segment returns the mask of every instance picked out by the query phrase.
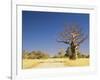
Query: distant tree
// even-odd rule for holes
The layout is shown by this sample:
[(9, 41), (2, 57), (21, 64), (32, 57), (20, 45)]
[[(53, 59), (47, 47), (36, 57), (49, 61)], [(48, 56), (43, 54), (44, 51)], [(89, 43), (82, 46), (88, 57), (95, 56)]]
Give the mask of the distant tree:
[(86, 57), (87, 58), (91, 57), (90, 56), (89, 53)]
[(49, 55), (46, 53), (39, 51), (33, 51), (31, 52), (23, 51), (23, 56), (22, 54), (23, 59), (42, 59), (40, 58), (44, 59), (49, 58)]
[(64, 53), (60, 52), (58, 52), (57, 57), (59, 58), (63, 58), (64, 57)]
[(49, 55), (46, 53), (39, 51), (34, 51), (30, 52), (29, 58), (32, 59), (38, 59), (45, 58), (49, 58)]
[(56, 41), (61, 42), (65, 44), (69, 45), (70, 50), (70, 54), (69, 58), (72, 59), (76, 59), (77, 57), (77, 51), (79, 48), (80, 44), (84, 42), (87, 38), (87, 37), (83, 32), (79, 25), (75, 24), (71, 24), (67, 26), (66, 26), (63, 32), (60, 33), (60, 35), (59, 40)]
[(29, 52), (24, 50), (22, 52), (22, 58), (24, 59), (28, 59), (29, 57)]

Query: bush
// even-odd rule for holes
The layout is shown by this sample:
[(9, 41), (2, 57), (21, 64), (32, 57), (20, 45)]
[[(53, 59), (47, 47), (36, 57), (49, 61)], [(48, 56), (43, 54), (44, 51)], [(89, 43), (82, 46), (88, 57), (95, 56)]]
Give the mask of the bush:
[(89, 55), (81, 54), (80, 55), (79, 53), (78, 58), (89, 58)]
[(35, 52), (37, 51), (33, 51), (29, 53), (23, 52), (23, 59), (38, 59), (45, 58), (43, 59), (49, 58), (49, 55), (40, 51)]

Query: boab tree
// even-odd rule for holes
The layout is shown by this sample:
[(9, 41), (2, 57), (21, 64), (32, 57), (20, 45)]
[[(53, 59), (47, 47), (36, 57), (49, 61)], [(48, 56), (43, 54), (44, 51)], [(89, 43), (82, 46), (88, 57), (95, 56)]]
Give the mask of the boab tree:
[(72, 59), (76, 59), (77, 57), (77, 49), (79, 49), (80, 44), (84, 42), (87, 38), (87, 37), (82, 30), (82, 28), (80, 28), (80, 26), (76, 24), (69, 24), (71, 25), (67, 25), (64, 29), (64, 31), (60, 33), (60, 35), (59, 40), (56, 41), (61, 42), (69, 45), (70, 50), (69, 53), (70, 51), (69, 55), (70, 54), (69, 58)]

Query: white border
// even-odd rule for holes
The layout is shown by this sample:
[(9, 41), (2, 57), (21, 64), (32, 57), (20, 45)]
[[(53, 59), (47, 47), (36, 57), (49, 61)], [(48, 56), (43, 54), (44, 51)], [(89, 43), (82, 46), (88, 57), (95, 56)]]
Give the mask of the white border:
[[(13, 60), (12, 62), (13, 66), (12, 64), (13, 71), (12, 76), (13, 74), (12, 78), (15, 79), (15, 78), (19, 80), (20, 79), (24, 80), (23, 79), (23, 76), (25, 80), (29, 79), (42, 77), (44, 78), (49, 77), (66, 76), (68, 80), (69, 79), (73, 80), (73, 77), (69, 77), (72, 76), (72, 75), (75, 76), (81, 75), (82, 77), (83, 75), (85, 76), (89, 76), (90, 74), (92, 75), (96, 73), (96, 53), (97, 53), (95, 49), (96, 48), (96, 44), (95, 39), (98, 39), (96, 38), (96, 34), (95, 17), (95, 10), (94, 8), (90, 8), (89, 6), (89, 8), (85, 6), (85, 8), (83, 7), (76, 7), (62, 6), (58, 7), (54, 6), (45, 6), (29, 5), (16, 5), (16, 13), (14, 13), (16, 17), (13, 18), (14, 20), (12, 24), (13, 25), (12, 32), (12, 44), (13, 50), (12, 48), (12, 53), (16, 53), (17, 54), (12, 54), (12, 60)], [(50, 69), (51, 68), (47, 69), (36, 69), (22, 70), (21, 66), (22, 58), (21, 60), (22, 54), (21, 56), (22, 52), (22, 46), (21, 48), (22, 44), (22, 10), (39, 11), (43, 11), (48, 12), (46, 11), (53, 12), (63, 12), (67, 13), (65, 12), (74, 13), (89, 13), (90, 15), (90, 56), (91, 54), (90, 61), (90, 66), (88, 67), (81, 67), (69, 68), (71, 67), (63, 68), (56, 68), (58, 69), (54, 68)]]

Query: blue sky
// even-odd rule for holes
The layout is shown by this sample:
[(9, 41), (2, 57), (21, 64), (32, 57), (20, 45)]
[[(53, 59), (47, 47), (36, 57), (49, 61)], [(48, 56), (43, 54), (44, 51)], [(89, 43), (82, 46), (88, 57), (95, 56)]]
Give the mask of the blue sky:
[[(41, 51), (46, 52), (52, 55), (55, 54), (57, 54), (60, 50), (61, 49), (67, 49), (67, 47), (68, 45), (61, 43), (59, 43), (56, 41), (58, 38), (59, 33), (63, 31), (65, 23), (66, 24), (75, 23), (79, 24), (82, 28), (84, 33), (88, 35), (89, 37), (89, 14), (75, 13), (64, 13), (48, 12), (43, 12), (27, 11), (22, 11), (22, 29), (23, 41), (22, 39), (23, 46), (23, 50), (31, 51), (35, 50), (33, 51)], [(83, 53), (89, 53), (89, 39), (86, 40), (81, 44), (80, 49)]]

